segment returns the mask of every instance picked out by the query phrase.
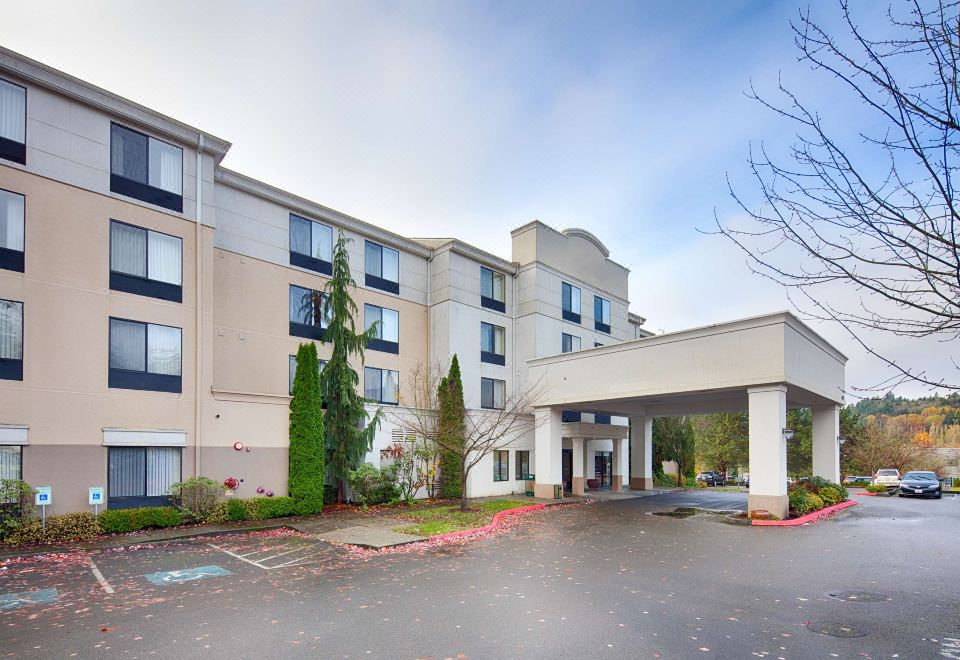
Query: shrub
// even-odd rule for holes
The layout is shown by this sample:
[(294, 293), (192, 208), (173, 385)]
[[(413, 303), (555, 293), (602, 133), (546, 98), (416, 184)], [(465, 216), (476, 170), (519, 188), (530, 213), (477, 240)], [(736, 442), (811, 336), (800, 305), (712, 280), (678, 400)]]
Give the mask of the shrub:
[(399, 497), (399, 492), (396, 486), (396, 479), (394, 471), (389, 466), (381, 470), (369, 463), (365, 463), (348, 473), (348, 482), (357, 502), (364, 505), (388, 502)]
[(178, 526), (184, 523), (182, 513), (176, 507), (143, 507), (128, 509), (108, 509), (99, 514), (98, 520), (104, 531), (110, 533), (124, 533), (149, 528), (162, 528)]
[(825, 486), (820, 488), (818, 494), (825, 506), (831, 506), (840, 503), (842, 499), (841, 493), (834, 486)]
[(206, 477), (195, 477), (172, 485), (169, 490), (173, 505), (191, 519), (197, 521), (205, 521), (225, 491), (224, 485)]
[(93, 538), (103, 533), (102, 528), (91, 512), (76, 512), (59, 515), (47, 516), (45, 530), (40, 520), (32, 520), (18, 527), (5, 539), (5, 543), (18, 544), (24, 544), (77, 541)]
[(249, 500), (237, 498), (227, 500), (226, 504), (227, 516), (227, 520), (235, 522), (247, 520), (252, 518), (252, 508), (249, 504)]
[(34, 488), (25, 482), (20, 480), (0, 480), (0, 539), (6, 538), (10, 534), (31, 518), (34, 512)]
[(298, 511), (306, 502), (296, 502), (292, 497), (263, 497), (247, 500), (253, 511), (254, 519), (268, 519), (295, 515)]
[(219, 501), (213, 508), (207, 517), (206, 522), (213, 524), (221, 524), (229, 521), (228, 512), (228, 504), (229, 500), (225, 500), (223, 501)]
[(841, 496), (841, 501), (848, 499), (848, 491), (843, 485), (832, 482), (822, 477), (815, 477), (804, 478), (801, 482), (804, 488), (813, 494), (818, 494), (820, 489), (828, 487), (836, 490)]
[(865, 487), (866, 492), (877, 493), (886, 492), (886, 486), (878, 484), (871, 484)]
[(789, 508), (796, 516), (801, 516), (814, 510), (814, 503), (811, 498), (815, 496), (803, 489), (796, 489), (789, 492)]
[(816, 494), (809, 494), (809, 501), (811, 505), (811, 511), (815, 511), (824, 508), (824, 502), (820, 496)]
[(289, 417), (289, 451), (288, 490), (291, 496), (299, 501), (308, 502), (307, 507), (318, 510), (322, 509), (324, 493), (325, 465), (324, 415), (319, 378), (319, 366), (315, 344), (311, 341), (300, 345), (297, 352), (296, 363)]
[(654, 486), (658, 488), (671, 488), (676, 486), (676, 482), (674, 478), (663, 473), (659, 473), (654, 475)]

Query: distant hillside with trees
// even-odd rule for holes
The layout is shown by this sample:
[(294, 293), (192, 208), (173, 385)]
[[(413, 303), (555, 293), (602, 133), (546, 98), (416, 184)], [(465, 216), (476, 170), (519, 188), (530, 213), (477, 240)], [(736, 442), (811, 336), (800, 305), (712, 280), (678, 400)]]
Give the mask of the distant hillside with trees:
[(929, 447), (960, 447), (960, 394), (954, 392), (948, 396), (933, 396), (910, 399), (897, 396), (889, 391), (883, 398), (865, 399), (852, 406), (863, 419), (868, 421), (884, 419), (885, 423), (899, 428), (904, 435), (908, 435), (917, 445)]

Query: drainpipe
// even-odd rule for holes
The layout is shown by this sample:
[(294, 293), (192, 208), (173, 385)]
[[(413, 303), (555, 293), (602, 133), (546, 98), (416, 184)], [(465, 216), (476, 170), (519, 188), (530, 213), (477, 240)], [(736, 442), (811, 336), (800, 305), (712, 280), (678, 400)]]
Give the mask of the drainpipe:
[(204, 136), (200, 134), (198, 142), (196, 161), (196, 200), (195, 229), (195, 287), (196, 305), (195, 328), (195, 407), (194, 430), (195, 460), (195, 476), (201, 476), (201, 454), (200, 450), (201, 406), (200, 398), (201, 394), (202, 364), (202, 216), (202, 155), (204, 144)]

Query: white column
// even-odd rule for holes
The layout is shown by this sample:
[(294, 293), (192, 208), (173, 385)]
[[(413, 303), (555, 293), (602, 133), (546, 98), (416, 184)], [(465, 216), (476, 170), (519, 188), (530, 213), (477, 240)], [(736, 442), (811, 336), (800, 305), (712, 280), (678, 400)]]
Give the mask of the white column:
[(840, 426), (839, 418), (840, 410), (839, 405), (832, 404), (823, 406), (813, 406), (812, 411), (812, 461), (813, 475), (825, 478), (836, 483), (840, 482), (840, 471), (839, 440)]
[(571, 489), (573, 495), (584, 495), (585, 480), (584, 469), (585, 465), (583, 448), (585, 439), (578, 437), (571, 438), (572, 454), (572, 480)]
[(534, 410), (535, 420), (535, 484), (534, 488), (535, 496), (541, 498), (554, 498), (554, 485), (562, 485), (562, 455), (561, 412), (560, 408), (539, 408)]
[(786, 442), (783, 432), (786, 422), (786, 386), (782, 384), (748, 388), (749, 414), (749, 449), (750, 485), (748, 511), (764, 510), (781, 519), (787, 517), (789, 508), (787, 493), (787, 463)]
[(622, 453), (623, 441), (615, 437), (612, 441), (613, 445), (612, 460), (612, 491), (622, 491), (624, 462), (622, 459)]
[(589, 439), (584, 438), (583, 445), (583, 459), (585, 483), (585, 489), (586, 487), (586, 479), (592, 479), (595, 475), (595, 468), (593, 459), (589, 447)]
[(635, 416), (630, 418), (631, 430), (631, 445), (630, 488), (637, 490), (648, 490), (653, 488), (652, 469), (653, 452), (652, 447), (652, 417), (642, 416)]

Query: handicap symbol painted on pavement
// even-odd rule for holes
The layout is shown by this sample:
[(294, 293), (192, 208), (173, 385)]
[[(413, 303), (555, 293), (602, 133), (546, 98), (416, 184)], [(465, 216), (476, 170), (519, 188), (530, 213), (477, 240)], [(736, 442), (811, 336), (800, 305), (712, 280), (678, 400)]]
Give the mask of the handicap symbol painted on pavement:
[(194, 581), (208, 578), (231, 575), (231, 572), (217, 565), (210, 565), (192, 568), (168, 571), (163, 571), (144, 575), (145, 578), (152, 583), (159, 586), (170, 584)]
[(35, 604), (52, 603), (58, 601), (58, 592), (56, 588), (49, 588), (29, 592), (9, 593), (0, 594), (0, 610), (15, 609)]

